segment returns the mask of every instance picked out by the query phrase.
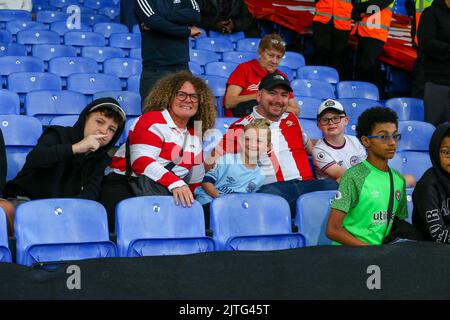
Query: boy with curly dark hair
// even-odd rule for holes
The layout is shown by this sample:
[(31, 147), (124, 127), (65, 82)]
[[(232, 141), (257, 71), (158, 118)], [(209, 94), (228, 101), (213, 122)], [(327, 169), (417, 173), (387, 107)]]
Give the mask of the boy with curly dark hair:
[(367, 159), (359, 164), (352, 167), (345, 172), (341, 179), (339, 190), (333, 203), (327, 225), (327, 236), (333, 240), (333, 244), (360, 245), (380, 245), (391, 230), (394, 217), (398, 219), (404, 219), (408, 217), (406, 202), (405, 181), (402, 175), (388, 166), (388, 160), (394, 157), (398, 141), (401, 137), (398, 131), (398, 119), (396, 113), (390, 109), (381, 107), (375, 107), (365, 111), (359, 116), (356, 130), (358, 138), (367, 150)]

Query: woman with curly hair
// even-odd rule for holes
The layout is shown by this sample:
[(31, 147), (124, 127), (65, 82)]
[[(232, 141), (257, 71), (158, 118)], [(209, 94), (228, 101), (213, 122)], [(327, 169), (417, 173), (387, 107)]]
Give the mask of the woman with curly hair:
[(194, 202), (194, 197), (189, 185), (201, 182), (203, 170), (202, 141), (200, 135), (209, 129), (213, 128), (216, 116), (213, 95), (205, 82), (201, 79), (186, 71), (183, 71), (168, 75), (158, 81), (144, 102), (144, 114), (133, 123), (128, 134), (127, 144), (122, 145), (113, 157), (112, 164), (106, 171), (100, 200), (107, 210), (110, 230), (114, 230), (115, 205), (123, 200), (136, 195), (130, 187), (127, 176), (126, 145), (129, 145), (130, 179), (136, 179), (141, 175), (145, 175), (157, 184), (161, 185), (167, 190), (167, 194), (172, 194), (176, 203), (189, 206)]

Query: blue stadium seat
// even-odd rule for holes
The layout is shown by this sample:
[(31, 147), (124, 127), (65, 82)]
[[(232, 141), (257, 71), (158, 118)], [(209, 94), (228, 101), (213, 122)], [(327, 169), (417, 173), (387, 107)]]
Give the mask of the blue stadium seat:
[(92, 73), (79, 73), (70, 75), (67, 79), (67, 89), (75, 91), (80, 92), (88, 96), (92, 96), (94, 94), (98, 92), (112, 90), (122, 90), (120, 79), (118, 77), (111, 75)]
[(21, 44), (26, 45), (28, 52), (32, 52), (32, 45), (43, 44), (60, 44), (60, 38), (59, 34), (53, 31), (47, 30), (24, 30), (17, 33), (17, 43)]
[(0, 43), (7, 44), (11, 43), (13, 39), (12, 35), (9, 31), (5, 30), (0, 30)]
[(222, 53), (223, 58), (221, 59), (225, 62), (231, 62), (240, 64), (241, 63), (258, 58), (257, 52), (253, 51), (227, 51)]
[(237, 32), (229, 34), (226, 34), (214, 31), (215, 30), (210, 30), (209, 33), (209, 37), (216, 38), (222, 38), (230, 40), (233, 42), (236, 42), (240, 40), (245, 38), (245, 36), (244, 32)]
[(130, 49), (129, 57), (132, 58), (138, 59), (142, 60), (141, 48), (133, 48), (135, 49)]
[(107, 16), (102, 14), (82, 13), (81, 16), (81, 22), (88, 25), (92, 27), (94, 25), (98, 23), (109, 22), (112, 20)]
[(10, 251), (8, 245), (8, 232), (7, 228), (6, 215), (4, 211), (0, 207), (0, 263), (8, 263), (12, 262), (11, 252)]
[(412, 195), (414, 188), (406, 188), (407, 207), (408, 213), (408, 218), (405, 220), (408, 221), (410, 223), (412, 223), (412, 214), (413, 208)]
[(239, 51), (257, 51), (261, 39), (257, 38), (247, 38), (239, 40), (236, 43), (236, 50)]
[[(111, 21), (115, 21), (119, 22), (120, 18), (120, 9), (117, 7), (103, 7), (98, 10), (98, 13), (101, 15), (107, 16)], [(126, 32), (128, 32), (128, 26)]]
[(141, 35), (139, 34), (141, 34), (140, 29), (138, 24), (134, 24), (136, 25), (133, 25), (132, 29), (132, 33), (135, 34)]
[(298, 225), (298, 232), (305, 236), (306, 242), (306, 246), (330, 245), (332, 241), (326, 237), (326, 227), (331, 204), (335, 197), (337, 191), (329, 190), (327, 191), (319, 191), (307, 193), (302, 195), (297, 199), (296, 208), (295, 225)]
[(225, 94), (227, 78), (218, 76), (208, 75), (202, 75), (202, 77), (208, 85), (212, 91), (214, 96), (218, 97), (223, 96)]
[(120, 257), (134, 257), (145, 256), (172, 255), (188, 254), (214, 251), (214, 243), (212, 239), (205, 236), (205, 225), (203, 211), (201, 205), (195, 201), (191, 207), (184, 208), (180, 205), (176, 206), (172, 196), (154, 196), (152, 197), (136, 197), (127, 199), (120, 202), (116, 208), (116, 225), (117, 241)]
[(13, 114), (6, 115), (0, 114), (0, 123), (7, 151), (27, 151), (36, 145), (38, 139), (42, 133), (42, 125), (40, 121), (33, 117), (22, 115), (11, 115)]
[(402, 168), (401, 174), (413, 174), (417, 182), (421, 178), (425, 171), (429, 169), (432, 165), (428, 152), (403, 151), (401, 152)]
[(48, 3), (48, 4), (57, 8), (61, 9), (67, 6), (74, 5), (80, 5), (80, 1), (78, 0), (49, 0)]
[(2, 76), (3, 82), (6, 86), (6, 76), (12, 73), (17, 72), (44, 72), (44, 62), (40, 59), (35, 57), (21, 56), (5, 56), (0, 58), (0, 75)]
[(234, 50), (234, 46), (232, 41), (227, 39), (219, 38), (203, 37), (205, 38), (200, 38), (196, 40), (196, 49), (213, 51), (221, 54), (223, 52), (227, 51)]
[(94, 201), (81, 199), (45, 199), (30, 201), (21, 205), (16, 209), (15, 220), (15, 234), (17, 241), (17, 263), (29, 266), (37, 263), (87, 259), (92, 258), (116, 257), (116, 246), (109, 239), (108, 226), (106, 212), (102, 205)]
[(49, 125), (69, 126), (73, 126), (75, 124), (79, 117), (78, 115), (65, 115), (63, 116), (56, 116), (50, 120)]
[(121, 136), (118, 141), (116, 145), (117, 146), (119, 146), (126, 142), (130, 129), (133, 124), (138, 118), (139, 117), (130, 117), (126, 120), (124, 129)]
[(78, 5), (69, 5), (62, 8), (61, 11), (64, 12), (68, 13), (72, 15), (75, 13), (80, 13), (83, 15), (95, 15), (96, 13), (97, 12), (93, 9), (82, 6), (82, 0), (79, 0), (80, 4)]
[(403, 150), (416, 151), (428, 151), (429, 145), (430, 140), (435, 128), (432, 124), (424, 122), (418, 121), (399, 121), (398, 132), (402, 135), (401, 139), (398, 144), (398, 150), (403, 151)]
[(214, 199), (210, 206), (211, 214), (211, 227), (217, 250), (277, 250), (304, 247), (304, 237), (300, 234), (291, 232), (291, 216), (289, 206), (286, 200), (281, 197), (269, 194), (248, 193), (250, 194), (230, 194)]
[(7, 44), (0, 44), (0, 55), (1, 57), (6, 56), (27, 56), (28, 52), (26, 46), (20, 44), (14, 43), (11, 43)]
[(88, 8), (95, 9), (93, 10), (98, 10), (102, 8), (103, 7), (115, 7), (115, 4), (113, 0), (84, 0), (84, 1), (83, 5)]
[(303, 131), (307, 134), (310, 139), (321, 139), (323, 136), (322, 132), (317, 126), (317, 120), (301, 119), (300, 122), (301, 127)]
[(76, 115), (77, 117), (88, 103), (87, 98), (82, 93), (65, 90), (44, 90), (40, 91), (29, 92), (26, 96), (24, 106), (25, 114), (39, 119), (43, 125), (48, 125), (54, 117), (64, 115)]
[(193, 61), (190, 61), (188, 62), (189, 66), (189, 70), (195, 75), (200, 75), (204, 74), (203, 71), (202, 66), (199, 64)]
[(317, 112), (319, 107), (323, 100), (321, 99), (309, 97), (301, 96), (296, 96), (295, 98), (299, 107), (300, 113), (299, 118), (304, 119), (309, 119), (316, 120), (317, 118)]
[(139, 34), (127, 33), (113, 33), (109, 38), (109, 46), (111, 47), (115, 47), (123, 49), (126, 53), (127, 56), (129, 56), (130, 49), (142, 48), (141, 47), (141, 37)]
[(20, 104), (19, 95), (16, 93), (6, 89), (0, 89), (0, 114), (20, 114)]
[(359, 115), (366, 110), (373, 107), (380, 106), (378, 102), (371, 99), (353, 98), (339, 98), (341, 99), (337, 99), (343, 106), (345, 110), (347, 115), (352, 121), (357, 122)]
[(16, 36), (19, 31), (28, 30), (45, 30), (48, 28), (42, 23), (41, 23), (33, 21), (29, 21), (11, 20), (6, 23), (6, 30), (10, 32), (11, 33), (13, 37), (13, 41), (16, 41)]
[(26, 161), (26, 157), (27, 157), (29, 151), (27, 150), (15, 151), (9, 151), (9, 149), (6, 155), (7, 161), (7, 172), (6, 181), (9, 181), (15, 178), (19, 172), (23, 167)]
[(205, 75), (210, 75), (219, 76), (223, 77), (228, 78), (238, 65), (238, 64), (230, 62), (210, 62), (205, 65)]
[(424, 121), (424, 105), (423, 100), (419, 99), (404, 97), (400, 97), (398, 98), (393, 98), (389, 99), (385, 102), (385, 106), (394, 110), (397, 114), (400, 120), (404, 120), (406, 121), (411, 120), (420, 121)]
[(290, 68), (286, 66), (280, 66), (279, 65), (278, 70), (285, 74), (290, 81), (294, 81), (292, 80), (296, 79), (295, 72)]
[(76, 27), (74, 24), (69, 23), (66, 21), (55, 21), (50, 24), (50, 30), (56, 32), (63, 38), (63, 37), (67, 32), (74, 31), (82, 31), (87, 32), (91, 31), (89, 25), (80, 23), (80, 25)]
[(135, 74), (140, 74), (142, 71), (142, 64), (139, 59), (127, 58), (111, 58), (103, 62), (103, 73), (108, 74), (114, 75), (120, 78), (122, 82), (122, 88), (126, 90), (127, 84), (127, 79), (131, 76)]
[(141, 98), (139, 94), (135, 92), (127, 91), (105, 91), (94, 94), (93, 100), (100, 98), (107, 97), (112, 97), (117, 100), (125, 112), (128, 117), (140, 116), (142, 114), (141, 107)]
[(220, 54), (217, 53), (209, 50), (194, 49), (190, 49), (190, 61), (193, 61), (203, 66), (210, 62), (218, 62), (220, 59)]
[(63, 45), (42, 44), (38, 45), (33, 45), (32, 50), (32, 55), (41, 59), (44, 61), (45, 70), (48, 70), (48, 61), (53, 58), (62, 57), (76, 57), (78, 51), (74, 47), (70, 46)]
[(33, 10), (32, 8), (33, 13), (36, 13), (40, 11), (56, 11), (59, 9), (55, 7), (47, 4), (39, 4), (41, 3), (35, 4), (34, 2), (33, 6)]
[(280, 62), (280, 66), (284, 66), (288, 67), (294, 71), (294, 77), (295, 75), (297, 78), (301, 78), (296, 75), (296, 70), (301, 67), (305, 65), (305, 59), (302, 54), (295, 52), (290, 51), (286, 51), (284, 56)]
[(379, 100), (379, 95), (378, 88), (373, 84), (368, 82), (358, 81), (341, 81), (336, 85), (337, 93), (337, 98), (362, 98), (366, 99)]
[(107, 39), (109, 39), (110, 35), (114, 33), (128, 33), (129, 31), (127, 26), (123, 24), (110, 22), (107, 22), (103, 23), (98, 23), (93, 26), (93, 31), (101, 34)]
[(81, 52), (81, 47), (88, 46), (105, 46), (105, 38), (101, 34), (93, 32), (77, 31), (70, 31), (64, 34), (64, 45), (71, 45), (77, 47), (77, 53), (80, 54)]
[(7, 81), (8, 85), (7, 88), (12, 91), (18, 93), (20, 99), (23, 103), (25, 96), (25, 94), (32, 91), (41, 90), (62, 90), (62, 85), (61, 78), (57, 75), (51, 73), (41, 72), (17, 72), (9, 75)]
[(103, 72), (103, 62), (108, 59), (113, 58), (124, 58), (126, 53), (125, 52), (125, 51), (119, 48), (108, 47), (86, 46), (88, 47), (83, 47), (81, 50), (81, 55), (84, 57), (92, 58), (92, 59), (96, 60), (99, 66), (99, 70)]
[(49, 72), (56, 74), (62, 78), (62, 84), (65, 88), (67, 84), (67, 77), (72, 74), (77, 73), (94, 73), (98, 72), (98, 66), (97, 62), (93, 59), (84, 57), (58, 57), (52, 58), (49, 62)]
[(129, 77), (127, 81), (127, 90), (139, 93), (140, 83), (140, 74), (136, 74)]
[(297, 69), (297, 78), (302, 79), (312, 79), (325, 81), (331, 84), (335, 84), (339, 82), (339, 75), (337, 70), (331, 67), (321, 66), (302, 66)]
[(239, 118), (225, 117), (217, 117), (215, 123), (214, 129), (206, 131), (203, 140), (203, 151), (206, 158), (210, 153), (222, 139), (224, 134), (225, 134), (231, 124), (240, 119)]
[(291, 82), (291, 86), (294, 92), (294, 95), (299, 96), (303, 96), (312, 97), (320, 99), (327, 99), (329, 98), (334, 99), (335, 97), (333, 86), (325, 81), (317, 80), (300, 79), (296, 79)]
[(36, 13), (36, 21), (39, 22), (46, 24), (51, 24), (52, 22), (59, 21), (67, 21), (70, 15), (65, 12), (53, 11), (45, 10), (41, 10)]
[(215, 123), (214, 127), (217, 131), (218, 129), (222, 135), (223, 136), (232, 124), (238, 120), (239, 120), (239, 118), (229, 117), (224, 118), (222, 117), (217, 117)]
[(27, 21), (31, 21), (32, 19), (32, 13), (24, 10), (13, 10), (3, 9), (1, 10), (0, 11), (0, 28), (4, 28), (6, 24), (6, 22), (13, 20)]

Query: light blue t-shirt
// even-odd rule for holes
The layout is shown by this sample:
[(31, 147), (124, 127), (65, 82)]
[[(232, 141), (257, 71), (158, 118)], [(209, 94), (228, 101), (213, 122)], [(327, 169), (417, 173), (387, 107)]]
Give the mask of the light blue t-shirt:
[[(235, 193), (249, 193), (257, 191), (263, 184), (265, 177), (259, 166), (256, 166), (255, 169), (249, 169), (243, 164), (239, 153), (235, 154), (228, 153), (219, 158), (215, 167), (207, 173), (203, 179), (203, 182), (209, 182), (215, 185), (216, 188), (220, 195)], [(206, 193), (202, 187), (198, 187), (195, 191), (196, 200), (200, 202), (202, 205), (210, 202), (214, 199)]]

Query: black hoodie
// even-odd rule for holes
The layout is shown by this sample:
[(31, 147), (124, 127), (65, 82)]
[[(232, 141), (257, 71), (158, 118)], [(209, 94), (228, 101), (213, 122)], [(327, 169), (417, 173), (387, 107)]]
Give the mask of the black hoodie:
[(439, 125), (434, 133), (430, 142), (429, 152), (433, 167), (427, 170), (417, 184), (413, 193), (413, 207), (412, 222), (422, 233), (425, 240), (446, 243), (450, 243), (450, 174), (442, 169), (440, 162), (439, 148), (444, 137), (450, 130), (450, 123)]
[(72, 145), (84, 139), (84, 131), (87, 114), (92, 107), (99, 104), (108, 102), (118, 104), (113, 98), (102, 98), (92, 102), (84, 109), (73, 127), (51, 126), (45, 129), (36, 146), (28, 155), (24, 166), (15, 178), (7, 183), (4, 192), (5, 197), (25, 196), (31, 199), (56, 198), (79, 198), (97, 200), (99, 196), (100, 188), (105, 168), (110, 164), (111, 160), (107, 153), (110, 148), (114, 146), (123, 131), (123, 125), (118, 129), (109, 144), (89, 154), (73, 154)]
[(418, 38), (420, 54), (423, 58), (424, 63), (426, 80), (437, 84), (450, 86), (450, 8), (446, 5), (445, 0), (434, 0), (431, 6), (425, 9), (421, 16), (418, 31)]

